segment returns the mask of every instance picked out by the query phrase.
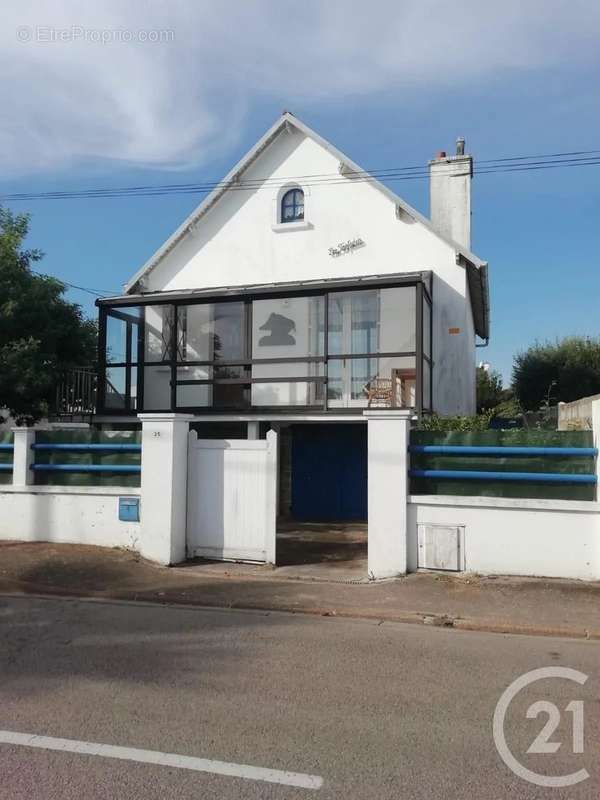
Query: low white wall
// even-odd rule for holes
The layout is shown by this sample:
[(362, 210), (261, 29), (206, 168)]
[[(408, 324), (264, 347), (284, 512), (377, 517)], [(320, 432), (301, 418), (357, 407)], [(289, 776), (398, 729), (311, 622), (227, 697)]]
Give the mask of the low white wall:
[(571, 430), (576, 429), (588, 430), (592, 429), (592, 408), (594, 402), (600, 400), (600, 393), (596, 395), (585, 397), (573, 402), (567, 403), (562, 402), (558, 404), (558, 431)]
[(120, 522), (118, 512), (119, 496), (139, 496), (139, 489), (124, 487), (94, 487), (38, 486), (19, 487), (3, 486), (0, 490), (0, 540), (59, 542), (114, 547), (118, 546), (139, 549), (140, 541), (140, 522)]
[(410, 496), (408, 504), (408, 571), (414, 571), (418, 568), (417, 527), (418, 523), (464, 526), (465, 568), (467, 572), (524, 576), (557, 577), (591, 580), (600, 580), (600, 502), (510, 499), (481, 497), (429, 496)]

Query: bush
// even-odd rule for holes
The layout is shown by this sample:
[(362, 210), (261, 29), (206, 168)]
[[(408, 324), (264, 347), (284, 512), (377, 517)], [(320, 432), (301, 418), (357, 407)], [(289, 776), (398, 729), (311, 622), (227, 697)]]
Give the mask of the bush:
[(555, 405), (560, 401), (569, 402), (591, 395), (600, 393), (600, 338), (569, 337), (555, 343), (535, 344), (515, 357), (513, 369), (513, 384), (516, 395), (523, 409), (527, 411), (535, 411), (545, 406)]
[(418, 430), (442, 432), (457, 432), (486, 431), (489, 427), (490, 421), (494, 415), (494, 411), (489, 410), (475, 416), (453, 416), (443, 417), (434, 414), (421, 419), (418, 426)]
[(502, 385), (502, 377), (499, 372), (495, 371), (487, 370), (482, 367), (477, 367), (476, 372), (476, 391), (477, 413), (497, 407), (505, 398), (505, 391)]

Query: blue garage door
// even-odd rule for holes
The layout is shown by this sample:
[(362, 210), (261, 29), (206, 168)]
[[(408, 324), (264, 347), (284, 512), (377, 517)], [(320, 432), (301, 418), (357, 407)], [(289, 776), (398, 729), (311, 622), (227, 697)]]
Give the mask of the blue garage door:
[(299, 521), (367, 521), (367, 426), (362, 424), (307, 424), (293, 426), (292, 435), (292, 516)]

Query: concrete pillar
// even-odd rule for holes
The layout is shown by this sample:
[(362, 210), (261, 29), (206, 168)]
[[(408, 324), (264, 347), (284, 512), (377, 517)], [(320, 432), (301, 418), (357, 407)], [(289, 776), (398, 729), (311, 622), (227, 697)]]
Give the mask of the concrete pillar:
[(247, 424), (247, 440), (256, 440), (260, 439), (260, 421), (249, 421)]
[(407, 570), (407, 546), (408, 452), (410, 423), (413, 412), (406, 410), (370, 410), (364, 412), (368, 426), (368, 574), (373, 579), (382, 579), (405, 574)]
[(142, 427), (141, 492), (141, 534), (140, 551), (143, 556), (164, 565), (176, 564), (185, 560), (186, 554), (188, 444), (189, 423), (193, 415), (168, 413), (138, 414)]
[(35, 431), (33, 428), (21, 427), (14, 427), (12, 430), (14, 437), (13, 464), (13, 486), (26, 486), (34, 483), (34, 474), (30, 467), (34, 460), (34, 452), (31, 447), (35, 440)]
[[(592, 424), (594, 447), (600, 451), (600, 399), (596, 400), (593, 400), (591, 404), (592, 412)], [(596, 493), (596, 497), (597, 501), (600, 501), (600, 456), (596, 456), (596, 474), (597, 478)]]

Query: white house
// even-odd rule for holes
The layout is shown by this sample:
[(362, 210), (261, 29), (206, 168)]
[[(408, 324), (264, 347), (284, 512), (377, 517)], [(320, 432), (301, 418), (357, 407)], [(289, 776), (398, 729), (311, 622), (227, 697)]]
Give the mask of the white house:
[(138, 412), (180, 411), (194, 414), (200, 431), (218, 430), (225, 436), (247, 426), (249, 436), (260, 437), (266, 427), (278, 425), (282, 434), (281, 501), (300, 518), (360, 518), (366, 516), (366, 434), (363, 411), (367, 406), (414, 408), (415, 413), (470, 414), (475, 410), (475, 337), (487, 341), (489, 334), (487, 264), (470, 252), (470, 189), (472, 161), (460, 139), (455, 157), (442, 153), (430, 163), (431, 220), (424, 217), (290, 113), (286, 111), (126, 285), (124, 296), (99, 300), (101, 360), (97, 421), (133, 420)]

